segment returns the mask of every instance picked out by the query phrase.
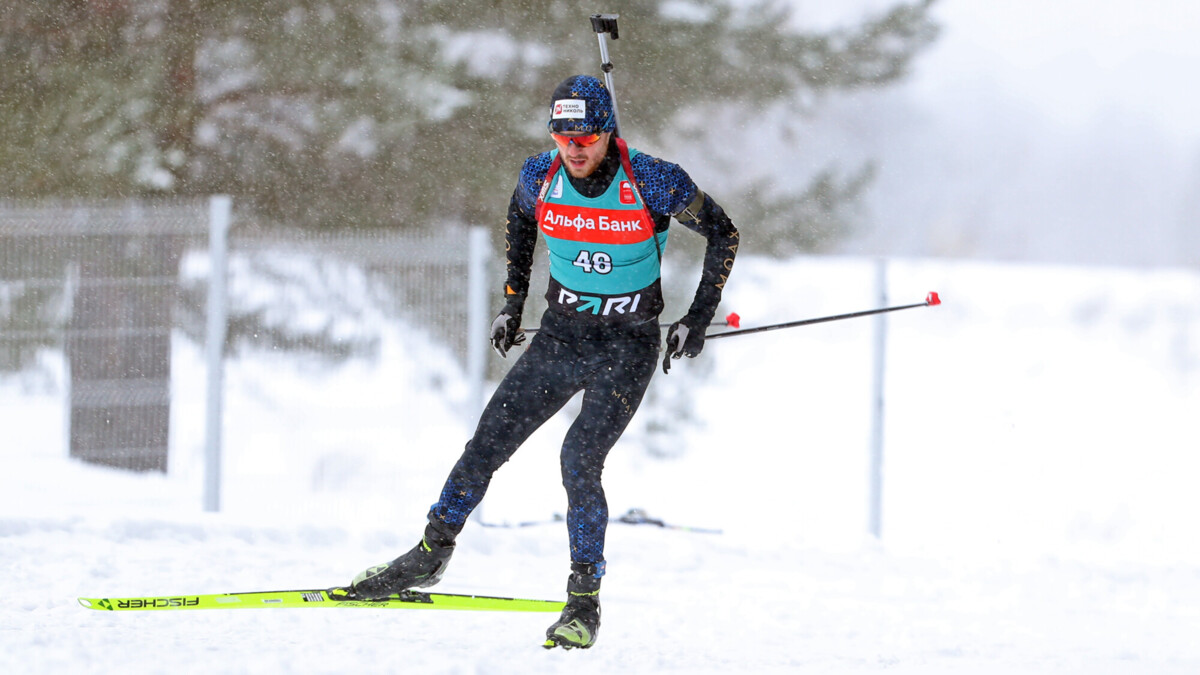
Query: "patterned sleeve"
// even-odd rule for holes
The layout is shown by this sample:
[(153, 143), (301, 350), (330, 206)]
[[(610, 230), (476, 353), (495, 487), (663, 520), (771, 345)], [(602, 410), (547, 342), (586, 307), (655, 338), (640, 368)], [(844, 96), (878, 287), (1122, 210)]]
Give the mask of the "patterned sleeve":
[(548, 152), (530, 157), (524, 162), (517, 185), (511, 198), (505, 228), (506, 278), (504, 290), (505, 302), (519, 313), (523, 310), (528, 293), (537, 233), (535, 219), (536, 201), (553, 158), (553, 153)]
[(683, 211), (695, 197), (698, 189), (686, 171), (677, 165), (642, 153), (636, 153), (629, 160), (637, 181), (639, 191), (652, 213), (661, 215), (674, 216)]
[(713, 198), (699, 190), (685, 171), (677, 165), (643, 154), (632, 156), (630, 162), (641, 194), (652, 212), (672, 216), (687, 228), (706, 238), (706, 248), (700, 281), (685, 320), (692, 329), (702, 330), (710, 324), (719, 304), (739, 246), (739, 232), (720, 206)]
[(517, 187), (514, 193), (513, 204), (521, 210), (522, 214), (533, 220), (537, 198), (553, 159), (554, 152), (544, 152), (526, 159), (521, 171)]

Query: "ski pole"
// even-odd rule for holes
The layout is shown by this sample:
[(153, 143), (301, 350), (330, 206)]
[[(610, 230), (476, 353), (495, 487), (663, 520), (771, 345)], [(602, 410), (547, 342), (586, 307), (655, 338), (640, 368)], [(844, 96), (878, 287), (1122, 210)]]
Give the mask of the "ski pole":
[(617, 110), (617, 95), (614, 88), (612, 76), (613, 65), (610, 60), (607, 47), (606, 37), (610, 32), (613, 40), (618, 40), (618, 14), (595, 14), (590, 17), (593, 30), (597, 34), (601, 59), (601, 66), (606, 87), (612, 100), (614, 123), (614, 135), (619, 136), (619, 118)]
[(937, 292), (929, 292), (924, 302), (883, 308), (795, 321), (706, 335), (705, 340), (742, 335), (840, 320), (884, 313), (920, 307), (941, 305), (941, 301)]
[[(735, 328), (740, 328), (740, 317), (736, 312), (732, 312), (726, 316), (724, 321), (719, 322), (715, 322), (709, 325), (718, 326), (729, 326)], [(539, 328), (523, 328), (522, 331), (526, 333), (535, 333), (539, 331)], [(667, 328), (673, 324), (669, 323), (660, 323), (659, 328)]]
[[(649, 525), (667, 529), (697, 533), (722, 534), (722, 530), (718, 529), (698, 527), (668, 523), (660, 519), (650, 517), (643, 509), (633, 508), (626, 513), (618, 517), (610, 518), (609, 522), (633, 525)], [(505, 522), (501, 523), (478, 522), (482, 527), (514, 529), (546, 525), (564, 522), (566, 517), (556, 512), (550, 519), (518, 522), (514, 523)]]

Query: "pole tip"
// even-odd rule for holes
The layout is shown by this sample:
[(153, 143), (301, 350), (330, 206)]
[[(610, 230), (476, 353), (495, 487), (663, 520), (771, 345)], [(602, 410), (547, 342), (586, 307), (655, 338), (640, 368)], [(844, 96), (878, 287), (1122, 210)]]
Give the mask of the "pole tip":
[(740, 316), (735, 312), (730, 312), (726, 317), (726, 322), (728, 326), (735, 328), (740, 328)]
[(927, 294), (926, 300), (926, 305), (933, 306), (940, 305), (941, 301), (939, 296), (937, 292), (932, 291)]

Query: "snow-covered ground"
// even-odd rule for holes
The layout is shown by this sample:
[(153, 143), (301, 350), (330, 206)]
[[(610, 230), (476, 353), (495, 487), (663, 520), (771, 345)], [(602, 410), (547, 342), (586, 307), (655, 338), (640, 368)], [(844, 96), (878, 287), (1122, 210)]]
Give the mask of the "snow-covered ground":
[[(1200, 673), (1200, 491), (1200, 274), (1176, 270), (1136, 271), (904, 260), (889, 265), (889, 301), (902, 305), (939, 290), (945, 304), (888, 315), (883, 537), (876, 542), (866, 532), (872, 318), (711, 342), (703, 352), (712, 372), (689, 382), (694, 419), (675, 431), (666, 458), (649, 456), (650, 430), (633, 428), (609, 460), (605, 481), (613, 516), (637, 507), (670, 523), (723, 530), (714, 534), (615, 524), (609, 530), (602, 630), (595, 649), (567, 652), (539, 648), (549, 615), (354, 610), (105, 614), (80, 608), (75, 597), (218, 592), (334, 585), (405, 550), (419, 537), (424, 515), (467, 437), (466, 388), (448, 355), (404, 326), (378, 326), (384, 344), (378, 359), (334, 366), (251, 352), (227, 364), (223, 511), (202, 513), (202, 380), (199, 348), (176, 340), (171, 469), (167, 476), (126, 474), (73, 462), (65, 454), (61, 364), (49, 354), (40, 375), (0, 380), (0, 434), (5, 470), (0, 477), (0, 673), (148, 672), (693, 673), (718, 672), (917, 673)], [(875, 305), (872, 262), (847, 258), (802, 258), (785, 263), (745, 258), (726, 295), (724, 311), (738, 311), (747, 326), (862, 309)], [(563, 596), (569, 556), (561, 524), (494, 529), (472, 522), (440, 590), (551, 598)], [(565, 510), (555, 451), (568, 419), (560, 416), (498, 473), (480, 516), (490, 524), (549, 519)], [(650, 386), (666, 391), (703, 365), (682, 361)]]

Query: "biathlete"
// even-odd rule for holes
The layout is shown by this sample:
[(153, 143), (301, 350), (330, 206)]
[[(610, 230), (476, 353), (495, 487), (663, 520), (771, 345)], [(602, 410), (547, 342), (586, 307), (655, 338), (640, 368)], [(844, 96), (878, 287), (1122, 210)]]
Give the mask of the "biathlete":
[(409, 588), (431, 586), (441, 580), (467, 518), (480, 503), (495, 472), (529, 436), (580, 391), (584, 392), (581, 410), (566, 435), (561, 450), (562, 481), (567, 493), (571, 569), (567, 584), (567, 602), (559, 619), (547, 631), (546, 647), (590, 647), (596, 640), (600, 622), (599, 588), (605, 572), (604, 543), (609, 514), (601, 479), (605, 459), (635, 414), (655, 369), (660, 348), (659, 315), (664, 308), (660, 272), (671, 218), (707, 239), (701, 279), (687, 314), (668, 328), (663, 370), (668, 372), (671, 360), (699, 355), (738, 249), (739, 232), (714, 199), (699, 189), (681, 167), (629, 148), (615, 132), (614, 108), (608, 91), (596, 77), (577, 75), (562, 81), (552, 94), (548, 127), (556, 149), (527, 158), (509, 206), (505, 236), (507, 268), (503, 307), (491, 326), (491, 345), (502, 357), (527, 337), (520, 327), (538, 231), (547, 245), (551, 276), (545, 296), (549, 304), (538, 331), (489, 400), (474, 432), (429, 512), (423, 539), (410, 551), (392, 561), (366, 569), (353, 580), (349, 592), (358, 598), (378, 599)]

